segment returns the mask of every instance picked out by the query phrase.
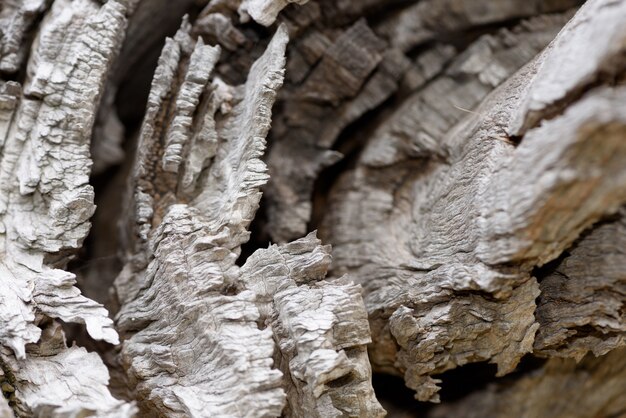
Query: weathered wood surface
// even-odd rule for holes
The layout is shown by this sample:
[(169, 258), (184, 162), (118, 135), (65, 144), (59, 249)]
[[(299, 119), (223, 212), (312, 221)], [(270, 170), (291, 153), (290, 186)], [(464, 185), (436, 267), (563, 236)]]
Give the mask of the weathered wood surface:
[(34, 30), (36, 20), (39, 19), (48, 7), (50, 2), (46, 0), (32, 0), (20, 1), (15, 0), (3, 2), (0, 14), (0, 27), (2, 27), (2, 32), (0, 42), (1, 47), (0, 52), (0, 72), (7, 74), (13, 74), (19, 71), (27, 57), (28, 50)]
[[(287, 245), (258, 251), (240, 268), (234, 264), (242, 245), (248, 238), (247, 228), (259, 204), (260, 188), (268, 179), (262, 158), (274, 97), (283, 80), (287, 29), (281, 25), (261, 57), (252, 65), (245, 85), (231, 86), (212, 74), (221, 50), (190, 38), (191, 26), (186, 22), (173, 39), (168, 40), (159, 61), (138, 146), (128, 223), (134, 230), (129, 237), (131, 257), (115, 285), (121, 306), (116, 321), (125, 338), (121, 353), (123, 365), (146, 410), (169, 416), (279, 416), (288, 399), (289, 409), (297, 416), (377, 416), (384, 413), (373, 394), (366, 344), (371, 342), (366, 314), (358, 285), (312, 284), (324, 277), (330, 261), (329, 248), (323, 248), (313, 236)], [(343, 384), (326, 386), (343, 378)]]
[[(493, 54), (493, 60), (472, 58), (471, 53), (484, 54), (480, 39), (450, 66), (448, 71), (412, 96), (372, 134), (356, 168), (343, 176), (331, 196), (322, 236), (334, 244), (334, 271), (360, 277), (372, 326), (373, 340), (371, 355), (374, 367), (403, 374), (408, 385), (416, 389), (419, 400), (437, 400), (437, 381), (428, 376), (470, 362), (488, 360), (498, 364), (498, 375), (512, 371), (523, 354), (532, 351), (534, 335), (540, 325), (534, 321), (535, 301), (541, 291), (530, 270), (559, 256), (582, 232), (603, 215), (615, 212), (624, 199), (623, 149), (624, 121), (624, 90), (595, 88), (555, 118), (525, 133), (517, 147), (506, 133), (527, 109), (536, 87), (542, 83), (551, 62), (560, 62), (561, 45), (567, 45), (570, 35), (601, 23), (607, 14), (624, 16), (619, 4), (587, 2), (544, 53), (483, 99), (489, 90), (480, 88), (486, 84), (498, 85), (516, 69), (498, 68), (498, 54)], [(531, 42), (524, 38), (540, 36), (536, 26), (525, 34), (523, 28), (517, 35), (520, 47), (527, 51)], [(512, 52), (511, 35), (503, 33), (506, 38), (504, 54)], [(455, 86), (454, 75), (475, 74), (476, 82), (465, 76)], [(608, 59), (618, 59), (619, 54), (606, 44)], [(567, 61), (588, 60), (583, 56), (572, 56), (566, 46)], [(550, 27), (549, 19), (532, 23)], [(430, 107), (435, 107), (431, 117), (423, 117)], [(450, 108), (443, 120), (443, 105)], [(559, 84), (551, 84), (551, 88), (559, 91)], [(443, 93), (447, 100), (437, 100)], [(552, 26), (555, 35), (559, 24)]]
[[(138, 0), (0, 0), (0, 379), (6, 402), (0, 404), (0, 416), (331, 417), (378, 417), (386, 414), (374, 391), (372, 372), (398, 375), (421, 402), (444, 402), (418, 415), (392, 396), (390, 416), (442, 416), (614, 417), (626, 411), (624, 360), (626, 282), (624, 209), (626, 202), (626, 86), (626, 2), (617, 0), (485, 1), (186, 0), (177, 2)], [(449, 403), (444, 372), (478, 361), (497, 364), (497, 375), (485, 386)], [(546, 359), (534, 370), (518, 369), (522, 356)]]
[[(2, 136), (0, 140), (0, 226), (0, 275), (2, 282), (0, 340), (7, 349), (2, 352), (4, 376), (15, 383), (10, 396), (15, 408), (22, 414), (41, 414), (50, 416), (75, 415), (89, 409), (103, 416), (128, 415), (136, 408), (112, 397), (107, 387), (109, 373), (98, 355), (77, 347), (68, 348), (59, 325), (54, 320), (84, 323), (91, 337), (116, 344), (120, 341), (106, 309), (81, 295), (75, 285), (75, 275), (64, 270), (72, 250), (78, 249), (89, 231), (89, 220), (95, 210), (93, 189), (89, 182), (89, 146), (96, 108), (112, 61), (120, 47), (126, 24), (127, 4), (113, 1), (101, 6), (95, 2), (86, 1), (56, 1), (41, 23), (38, 34), (33, 43), (23, 87), (11, 81), (2, 86)], [(36, 13), (43, 10), (45, 2), (25, 2), (17, 7), (4, 44), (7, 61), (19, 66), (20, 52), (10, 45), (29, 29)]]

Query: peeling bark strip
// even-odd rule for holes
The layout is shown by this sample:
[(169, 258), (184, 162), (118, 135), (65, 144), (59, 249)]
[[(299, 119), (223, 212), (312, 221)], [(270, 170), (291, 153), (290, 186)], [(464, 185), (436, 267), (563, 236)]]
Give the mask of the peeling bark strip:
[[(384, 417), (410, 417), (618, 417), (626, 412), (626, 253), (626, 1), (622, 0), (408, 0), (107, 0), (0, 0), (0, 388), (0, 417)], [(399, 390), (374, 392), (372, 372), (397, 375), (417, 400), (410, 407)], [(481, 362), (496, 364), (496, 375), (481, 379)], [(78, 287), (113, 308), (114, 322), (102, 305), (82, 295)], [(121, 226), (119, 243), (110, 232), (114, 222)], [(443, 402), (422, 411), (418, 402)], [(104, 268), (93, 267), (101, 259), (113, 261)], [(95, 214), (94, 194), (102, 211)]]

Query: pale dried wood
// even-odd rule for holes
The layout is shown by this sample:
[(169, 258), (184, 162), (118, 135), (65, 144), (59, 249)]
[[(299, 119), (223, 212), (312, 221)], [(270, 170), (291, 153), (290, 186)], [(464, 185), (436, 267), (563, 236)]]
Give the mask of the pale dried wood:
[(19, 360), (4, 350), (0, 355), (5, 365), (12, 370), (11, 383), (15, 391), (11, 397), (15, 405), (14, 409), (17, 416), (49, 417), (53, 418), (87, 416), (114, 418), (125, 418), (134, 416), (138, 409), (132, 404), (113, 398), (107, 386), (109, 380), (108, 371), (97, 353), (89, 353), (85, 348), (74, 346), (68, 348), (60, 324), (53, 322), (45, 327), (39, 345), (29, 348), (27, 359)]
[[(379, 416), (384, 412), (374, 397), (366, 345), (370, 341), (367, 317), (357, 285), (313, 284), (324, 277), (330, 260), (329, 251), (313, 235), (285, 246), (256, 251), (240, 269), (234, 264), (242, 245), (248, 238), (247, 228), (256, 211), (261, 196), (259, 188), (269, 179), (261, 159), (274, 97), (282, 82), (287, 30), (281, 25), (263, 55), (252, 66), (245, 86), (230, 86), (211, 73), (218, 60), (219, 48), (206, 46), (190, 37), (191, 26), (185, 22), (175, 37), (166, 42), (155, 76), (139, 144), (129, 221), (135, 231), (129, 238), (134, 254), (116, 282), (121, 308), (116, 320), (125, 337), (121, 357), (146, 412), (176, 416), (280, 416), (289, 393), (288, 416)], [(292, 293), (324, 300), (322, 306), (299, 303), (291, 307)], [(210, 19), (201, 19), (202, 27), (212, 24)], [(303, 349), (302, 356), (295, 356), (294, 348)]]
[[(94, 116), (94, 109), (109, 66), (109, 61), (115, 54), (125, 25), (124, 6), (115, 1), (99, 9), (95, 3), (84, 1), (76, 3), (57, 2), (43, 23), (31, 57), (26, 84), (14, 116), (3, 142), (0, 207), (4, 226), (2, 267), (8, 290), (17, 294), (12, 315), (22, 312), (22, 318), (6, 320), (1, 340), (16, 352), (17, 357), (24, 357), (24, 344), (37, 341), (40, 332), (33, 323), (36, 311), (68, 321), (86, 322), (93, 337), (117, 343), (117, 336), (105, 309), (81, 296), (79, 290), (72, 287), (74, 276), (62, 270), (49, 267), (44, 262), (44, 256), (78, 248), (89, 230), (89, 218), (93, 213), (93, 188), (88, 184), (89, 142)], [(69, 48), (58, 42), (59, 35), (73, 34), (66, 41)], [(76, 28), (84, 25), (88, 28), (77, 34)], [(111, 21), (106, 29), (98, 22)], [(63, 264), (62, 258), (54, 261), (58, 266)]]
[[(117, 344), (118, 336), (106, 310), (99, 304), (82, 296), (75, 286), (75, 275), (62, 270), (88, 233), (93, 212), (93, 189), (89, 184), (89, 144), (98, 101), (112, 61), (118, 52), (126, 25), (126, 4), (114, 0), (102, 6), (93, 1), (84, 0), (73, 2), (61, 0), (55, 2), (41, 23), (28, 62), (23, 90), (15, 83), (5, 83), (2, 88), (2, 137), (0, 141), (0, 270), (3, 314), (0, 324), (0, 343), (12, 350), (4, 349), (5, 374), (15, 374), (15, 401), (23, 414), (33, 414), (45, 407), (47, 416), (62, 416), (75, 414), (87, 408), (103, 416), (129, 416), (135, 407), (113, 398), (107, 390), (108, 373), (99, 356), (82, 349), (66, 347), (60, 327), (54, 328), (55, 344), (49, 344), (40, 327), (50, 318), (86, 324), (87, 331), (94, 338)], [(24, 13), (44, 10), (31, 1), (22, 5), (15, 22), (27, 25), (18, 30), (25, 30), (35, 17)], [(19, 48), (28, 48), (26, 42)]]
[(621, 109), (626, 99), (626, 88), (596, 88), (568, 107), (563, 114), (526, 133), (522, 142), (510, 159), (503, 159), (495, 170), (487, 192), (482, 195), (483, 202), (478, 223), (484, 234), (477, 244), (476, 256), (487, 264), (510, 263), (541, 265), (554, 259), (576, 239), (582, 231), (604, 215), (616, 212), (626, 199), (626, 174), (622, 170), (626, 149), (623, 138), (626, 133), (626, 113)]
[[(190, 25), (184, 22), (176, 37), (167, 41), (156, 72), (141, 135), (135, 167), (134, 203), (128, 219), (134, 226), (138, 260), (130, 262), (115, 283), (122, 307), (117, 318), (118, 327), (127, 335), (121, 355), (144, 409), (169, 416), (275, 416), (281, 413), (284, 401), (279, 372), (271, 369), (273, 344), (269, 330), (259, 330), (256, 323), (258, 316), (251, 291), (228, 296), (229, 281), (237, 271), (235, 263), (240, 247), (247, 237), (246, 227), (258, 204), (258, 188), (266, 179), (260, 157), (264, 144), (274, 95), (282, 80), (283, 53), (288, 38), (283, 28), (279, 31), (263, 56), (252, 69), (246, 86), (231, 87), (208, 82), (220, 48), (203, 45), (189, 37)], [(184, 167), (195, 171), (185, 189), (191, 189), (190, 204), (176, 204), (178, 170)], [(213, 147), (215, 153), (204, 153), (205, 159), (197, 164), (181, 164), (187, 156), (182, 142), (190, 136), (195, 143), (185, 147)], [(206, 104), (194, 122), (189, 120), (202, 95)], [(210, 187), (222, 189), (207, 202), (201, 194)], [(192, 124), (197, 130), (195, 135), (181, 136), (180, 132), (189, 132)], [(175, 75), (179, 70), (185, 76), (178, 86)], [(232, 374), (230, 366), (242, 372)], [(240, 345), (243, 338), (250, 345)], [(169, 115), (170, 121), (158, 115)], [(202, 365), (194, 364), (202, 357)]]
[(283, 382), (289, 407), (282, 413), (286, 416), (304, 417), (381, 417), (386, 414), (375, 397), (371, 384), (371, 368), (368, 359), (366, 345), (371, 342), (369, 326), (359, 287), (345, 279), (341, 282), (322, 281), (330, 264), (330, 246), (321, 246), (321, 242), (311, 233), (306, 237), (288, 244), (258, 250), (249, 257), (242, 269), (245, 287), (254, 290), (261, 316), (260, 322), (271, 327), (278, 349), (276, 363), (284, 373)]
[[(565, 21), (564, 16), (533, 20), (512, 31), (503, 31), (496, 37), (488, 35), (480, 39), (450, 64), (444, 72), (408, 98), (370, 137), (356, 169), (342, 178), (331, 197), (331, 206), (325, 219), (324, 235), (334, 244), (334, 271), (338, 274), (349, 271), (365, 288), (365, 301), (370, 317), (374, 343), (370, 350), (373, 365), (378, 370), (402, 374), (421, 400), (438, 400), (436, 381), (429, 376), (472, 361), (489, 360), (498, 364), (500, 375), (511, 371), (523, 355), (530, 351), (537, 326), (533, 321), (534, 299), (539, 295), (537, 283), (525, 272), (493, 269), (478, 262), (472, 252), (478, 235), (470, 218), (479, 210), (474, 199), (481, 194), (490, 170), (502, 158), (516, 150), (512, 144), (495, 138), (501, 134), (492, 115), (481, 109), (475, 115), (461, 109), (474, 108), (490, 91), (514, 72), (550, 41)], [(523, 73), (489, 98), (482, 106), (500, 113), (505, 102), (512, 107), (514, 92), (524, 78)], [(460, 139), (451, 134), (454, 124), (468, 116), (477, 126), (458, 128)]]
[[(533, 77), (528, 90), (514, 120), (507, 130), (512, 135), (521, 136), (530, 128), (538, 125), (541, 120), (553, 117), (578, 98), (584, 90), (595, 85), (609, 82), (623, 72), (626, 65), (624, 57), (626, 46), (626, 29), (622, 23), (626, 16), (626, 4), (621, 1), (590, 0), (586, 2), (558, 36), (538, 59), (540, 63), (537, 73)], [(590, 40), (601, 39), (599, 44)]]
[(257, 22), (265, 26), (269, 26), (274, 23), (280, 11), (289, 4), (293, 3), (301, 5), (306, 3), (310, 0), (243, 0), (239, 6), (238, 10), (242, 18), (242, 22), (246, 22), (249, 16)]
[[(130, 178), (123, 221), (124, 269), (115, 281), (117, 322), (123, 341), (121, 348), (97, 347), (115, 373), (114, 392), (139, 402), (142, 416), (384, 416), (371, 384), (371, 371), (401, 375), (420, 400), (438, 401), (438, 374), (472, 362), (495, 362), (498, 376), (510, 373), (526, 353), (552, 358), (540, 368), (500, 379), (451, 405), (432, 408), (427, 416), (617, 416), (624, 411), (624, 333), (623, 212), (616, 214), (626, 201), (624, 87), (624, 1), (589, 0), (557, 36), (574, 11), (549, 16), (581, 3), (577, 0), (485, 1), (184, 0), (170, 4), (162, 0), (54, 1), (1, 2), (0, 70), (8, 81), (0, 81), (0, 330), (3, 393), (11, 402), (0, 404), (0, 417), (8, 407), (21, 416), (133, 416), (136, 406), (110, 396), (108, 372), (97, 354), (66, 343), (60, 322), (83, 322), (92, 337), (116, 343), (117, 335), (103, 307), (79, 294), (73, 274), (62, 270), (86, 237), (94, 207), (89, 171), (100, 172), (121, 161), (122, 120), (138, 118), (150, 66), (166, 33), (174, 33), (184, 12), (197, 17), (192, 26), (187, 19), (161, 52), (139, 138), (138, 150)], [(94, 258), (98, 246), (117, 249), (98, 226), (86, 251)], [(266, 204), (251, 230), (262, 234), (241, 255), (264, 188)], [(135, 10), (120, 64), (110, 71), (129, 16)], [(284, 244), (248, 251), (266, 237)], [(320, 235), (333, 251), (310, 232), (324, 216)], [(108, 289), (106, 271), (85, 280), (104, 279), (97, 287)], [(28, 66), (23, 63), (37, 31)], [(270, 149), (263, 163), (266, 136)]]
[(13, 412), (9, 405), (7, 400), (6, 399), (2, 399), (1, 401), (0, 399), (0, 418), (13, 418), (14, 416)]

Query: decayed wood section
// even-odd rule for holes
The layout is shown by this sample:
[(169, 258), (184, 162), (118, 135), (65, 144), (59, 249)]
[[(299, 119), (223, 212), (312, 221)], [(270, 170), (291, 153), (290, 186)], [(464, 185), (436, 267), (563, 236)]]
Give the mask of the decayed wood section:
[[(1, 0), (0, 9), (0, 384), (5, 399), (0, 402), (0, 417), (385, 417), (617, 417), (626, 413), (626, 220), (626, 0), (480, 1), (185, 0), (173, 3), (159, 0)], [(412, 391), (412, 403), (398, 394), (377, 395), (376, 374), (393, 375)], [(469, 363), (492, 363), (497, 370), (484, 385), (461, 373)], [(464, 379), (465, 393), (452, 399), (445, 392), (450, 379)]]

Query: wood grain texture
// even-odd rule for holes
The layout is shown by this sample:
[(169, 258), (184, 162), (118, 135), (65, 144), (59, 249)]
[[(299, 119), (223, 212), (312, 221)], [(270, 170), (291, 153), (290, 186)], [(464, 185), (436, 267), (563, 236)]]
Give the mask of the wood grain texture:
[(255, 291), (262, 324), (271, 327), (278, 350), (275, 361), (283, 373), (283, 382), (289, 406), (283, 413), (287, 416), (334, 417), (381, 417), (386, 414), (375, 397), (371, 384), (371, 371), (366, 348), (371, 341), (369, 326), (361, 295), (361, 288), (345, 278), (339, 282), (321, 281), (325, 276), (331, 261), (330, 246), (321, 246), (321, 242), (312, 233), (303, 238), (287, 244), (258, 250), (250, 256), (242, 269), (245, 287)]
[[(101, 6), (95, 2), (85, 0), (76, 2), (56, 1), (42, 21), (32, 47), (23, 88), (11, 81), (2, 86), (2, 138), (0, 142), (0, 275), (2, 282), (0, 340), (9, 350), (3, 351), (4, 373), (14, 375), (13, 401), (23, 414), (41, 414), (49, 416), (73, 416), (88, 409), (103, 416), (130, 415), (135, 407), (112, 397), (107, 388), (108, 372), (98, 355), (77, 347), (67, 348), (60, 325), (54, 322), (42, 332), (45, 323), (54, 318), (62, 321), (83, 323), (91, 337), (116, 344), (120, 341), (106, 310), (99, 304), (83, 296), (75, 286), (75, 275), (63, 270), (73, 251), (80, 247), (89, 230), (89, 219), (94, 212), (93, 189), (89, 182), (90, 155), (89, 144), (97, 106), (112, 61), (118, 52), (126, 24), (126, 6), (123, 2), (113, 1)], [(42, 12), (45, 3), (27, 2), (20, 6), (15, 24), (31, 24), (34, 17), (28, 13)], [(45, 333), (52, 326), (51, 336)]]
[(55, 418), (80, 416), (115, 417), (129, 417), (135, 415), (137, 409), (135, 405), (114, 398), (107, 387), (109, 379), (107, 369), (97, 353), (90, 353), (83, 347), (73, 346), (68, 348), (61, 325), (53, 321), (44, 328), (42, 337), (38, 345), (29, 349), (27, 358), (22, 360), (16, 359), (6, 351), (0, 353), (5, 366), (11, 369), (10, 384), (14, 390), (8, 398), (14, 404), (14, 412), (19, 416), (51, 417)]
[(624, 361), (625, 325), (626, 91), (626, 2), (622, 0), (485, 1), (431, 0), (26, 0), (0, 0), (0, 389), (0, 417), (415, 417), (546, 417), (615, 418), (626, 412)]
[(624, 263), (623, 242), (625, 238), (623, 212), (622, 208), (617, 219), (604, 221), (583, 234), (575, 244), (559, 261), (555, 268), (542, 278), (540, 284), (541, 294), (537, 303), (536, 318), (540, 325), (535, 341), (535, 351), (553, 357), (572, 357), (579, 361), (590, 351), (598, 357), (613, 349), (623, 346), (626, 333), (626, 318), (622, 309), (624, 298)]
[(0, 72), (7, 74), (13, 74), (17, 72), (23, 64), (26, 58), (33, 35), (36, 21), (41, 18), (43, 14), (49, 6), (50, 1), (46, 0), (28, 0), (24, 1), (14, 0), (2, 1), (2, 7), (0, 10), (0, 25), (2, 28), (2, 33), (0, 37)]
[[(530, 127), (537, 126), (541, 120), (550, 118), (562, 111), (566, 105), (577, 99), (585, 89), (591, 86), (608, 82), (624, 71), (624, 54), (626, 30), (620, 22), (626, 15), (626, 5), (620, 1), (608, 1), (596, 0), (586, 2), (573, 19), (567, 24), (559, 35), (539, 58), (540, 67), (534, 77), (512, 125), (507, 129), (511, 135), (523, 135)], [(604, 39), (599, 45), (589, 41), (592, 39)]]
[(121, 354), (122, 362), (146, 412), (172, 416), (280, 416), (289, 393), (289, 416), (379, 416), (384, 412), (373, 395), (370, 369), (365, 345), (370, 342), (368, 320), (357, 285), (313, 284), (324, 277), (330, 260), (329, 249), (311, 236), (284, 246), (256, 251), (241, 268), (234, 263), (249, 235), (247, 228), (259, 206), (260, 188), (268, 179), (262, 157), (275, 95), (283, 80), (287, 29), (281, 25), (261, 57), (252, 66), (245, 85), (231, 86), (212, 74), (221, 50), (191, 39), (192, 26), (185, 22), (174, 38), (167, 41), (155, 75), (142, 130), (135, 167), (129, 223), (134, 229), (130, 248), (136, 251), (115, 283), (121, 306), (116, 321), (125, 338)]
[[(245, 412), (251, 416), (274, 416), (281, 413), (285, 396), (280, 387), (280, 373), (272, 368), (273, 341), (269, 330), (260, 330), (255, 323), (259, 316), (250, 291), (227, 295), (231, 281), (237, 276), (236, 260), (240, 246), (247, 238), (246, 228), (258, 206), (259, 188), (267, 178), (260, 160), (274, 95), (281, 84), (287, 35), (284, 29), (279, 30), (263, 57), (252, 67), (247, 83), (238, 87), (209, 83), (212, 68), (219, 55), (219, 48), (207, 46), (189, 37), (190, 25), (184, 22), (177, 35), (166, 43), (155, 76), (140, 140), (140, 151), (135, 162), (134, 210), (129, 212), (129, 221), (136, 226), (138, 258), (128, 264), (116, 283), (121, 306), (116, 323), (127, 336), (120, 355), (145, 409), (171, 416), (231, 416)], [(199, 152), (190, 153), (191, 158), (183, 164), (183, 148), (194, 150), (194, 146), (204, 151), (205, 158), (196, 162)], [(195, 124), (191, 118), (203, 92), (205, 114), (197, 114)], [(176, 185), (180, 169), (182, 177), (180, 194), (191, 203), (178, 202)], [(198, 129), (197, 136), (190, 138), (191, 125)], [(178, 71), (185, 75), (180, 82), (174, 77)], [(159, 189), (152, 188), (155, 177), (161, 185)], [(186, 196), (184, 189), (192, 189), (192, 195)], [(234, 374), (228, 370), (233, 367), (241, 372)], [(207, 359), (198, 365), (196, 360)], [(189, 138), (193, 144), (183, 143)]]
[[(411, 96), (371, 135), (355, 169), (343, 175), (331, 196), (331, 206), (325, 217), (322, 236), (334, 244), (334, 273), (349, 273), (360, 279), (366, 293), (364, 299), (369, 312), (374, 342), (369, 352), (376, 370), (403, 374), (408, 385), (416, 390), (418, 399), (438, 401), (436, 381), (429, 376), (469, 362), (488, 360), (498, 364), (498, 375), (512, 371), (523, 354), (531, 351), (538, 324), (534, 318), (535, 302), (540, 290), (530, 270), (557, 257), (588, 227), (604, 215), (615, 212), (624, 200), (620, 145), (623, 134), (622, 89), (594, 89), (559, 116), (526, 133), (517, 147), (505, 135), (540, 76), (546, 54), (514, 74), (516, 68), (503, 66), (498, 62), (515, 63), (508, 54), (518, 56), (520, 67), (554, 37), (564, 19), (553, 18), (530, 21), (511, 32), (502, 32), (500, 40), (483, 36), (448, 66), (448, 70)], [(546, 53), (559, 55), (559, 40), (568, 30), (561, 32)], [(528, 51), (526, 60), (515, 52), (513, 33), (521, 51)], [(586, 5), (576, 16), (586, 16)], [(527, 50), (534, 40), (535, 52)]]
[[(511, 46), (514, 38), (530, 60), (532, 53), (527, 48), (535, 42), (537, 53), (554, 35), (565, 18), (555, 17), (528, 22), (512, 32), (502, 31), (499, 39), (487, 36), (478, 40), (448, 66), (446, 71), (413, 94), (373, 134), (361, 156), (361, 164), (341, 179), (331, 197), (331, 207), (324, 221), (323, 235), (335, 244), (334, 270), (339, 274), (347, 272), (360, 279), (365, 291), (365, 301), (370, 317), (374, 343), (370, 350), (373, 363), (380, 370), (403, 374), (408, 385), (416, 390), (419, 399), (438, 401), (436, 380), (429, 377), (468, 362), (489, 360), (498, 364), (500, 375), (512, 371), (521, 357), (530, 351), (537, 326), (534, 322), (534, 299), (539, 295), (538, 284), (524, 271), (491, 267), (481, 262), (474, 254), (480, 234), (479, 212), (484, 198), (475, 198), (489, 192), (487, 183), (497, 163), (517, 151), (512, 143), (497, 137), (503, 134), (495, 123), (504, 106), (513, 107), (527, 70), (520, 73), (486, 98), (492, 88), (517, 69), (503, 66), (498, 62), (511, 63), (508, 54), (519, 56)], [(484, 98), (482, 105), (473, 113), (461, 110), (474, 107)], [(418, 146), (405, 146), (405, 138), (417, 142)], [(478, 72), (473, 65), (476, 61), (481, 63)], [(490, 73), (503, 74), (492, 80)], [(444, 108), (446, 119), (438, 118)], [(433, 117), (415, 119), (419, 114)], [(436, 100), (445, 96), (447, 104)], [(518, 65), (525, 64), (522, 55)], [(493, 61), (484, 61), (485, 54)]]

